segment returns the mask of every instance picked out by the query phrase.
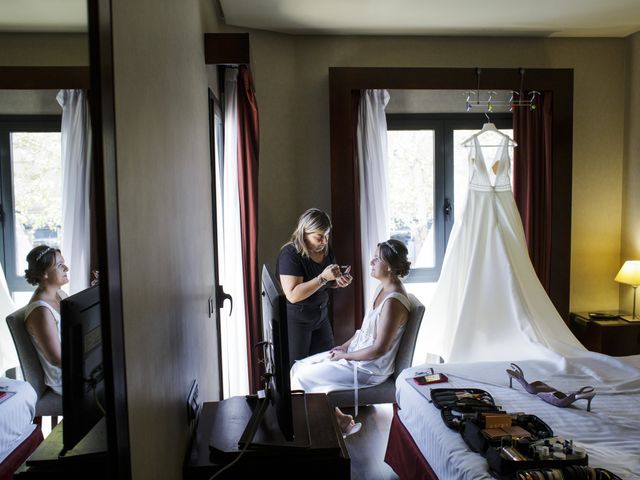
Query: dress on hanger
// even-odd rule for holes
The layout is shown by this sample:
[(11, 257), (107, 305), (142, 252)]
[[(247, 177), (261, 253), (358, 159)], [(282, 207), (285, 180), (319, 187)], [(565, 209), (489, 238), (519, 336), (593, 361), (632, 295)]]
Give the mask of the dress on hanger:
[[(530, 261), (520, 216), (511, 189), (509, 174), (510, 166), (508, 136), (502, 139), (496, 158), (489, 163), (484, 159), (483, 150), (476, 135), (469, 144), (469, 189), (465, 206), (453, 226), (439, 279), (418, 340), (425, 351), (441, 356), (446, 362), (488, 361), (553, 358), (582, 356), (586, 350), (570, 331), (558, 313), (541, 284)], [(495, 175), (490, 168), (497, 163)]]

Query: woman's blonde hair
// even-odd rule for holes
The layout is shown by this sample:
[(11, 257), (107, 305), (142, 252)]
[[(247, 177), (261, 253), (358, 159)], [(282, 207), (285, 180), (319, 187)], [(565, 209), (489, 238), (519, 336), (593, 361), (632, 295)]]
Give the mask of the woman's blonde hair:
[[(309, 252), (304, 239), (305, 234), (318, 233), (327, 233), (332, 227), (331, 220), (327, 214), (321, 210), (316, 208), (311, 208), (306, 211), (299, 217), (297, 225), (291, 236), (290, 242), (295, 248), (298, 253), (305, 257), (309, 257)], [(328, 243), (323, 252), (326, 255), (328, 251)]]

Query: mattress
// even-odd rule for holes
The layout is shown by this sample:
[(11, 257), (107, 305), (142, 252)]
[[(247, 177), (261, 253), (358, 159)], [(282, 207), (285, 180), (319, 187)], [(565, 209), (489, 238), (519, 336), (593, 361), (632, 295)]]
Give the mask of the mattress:
[[(579, 360), (565, 360), (559, 366), (550, 362), (533, 360), (518, 362), (528, 381), (541, 380), (566, 393), (577, 390), (586, 385), (594, 386), (597, 393), (591, 404), (591, 412), (586, 412), (586, 400), (579, 401), (569, 408), (558, 408), (526, 392), (516, 381), (510, 389), (506, 369), (511, 368), (509, 362), (486, 362), (431, 365), (427, 364), (407, 369), (396, 380), (396, 395), (399, 408), (399, 417), (412, 436), (419, 449), (440, 480), (472, 480), (491, 479), (485, 458), (467, 448), (460, 434), (446, 427), (441, 418), (440, 413), (428, 400), (430, 388), (468, 387), (481, 388), (491, 393), (497, 405), (507, 412), (521, 411), (538, 416), (552, 428), (555, 434), (574, 441), (576, 445), (584, 447), (589, 454), (589, 466), (605, 468), (626, 479), (640, 479), (640, 356), (617, 358), (601, 356)], [(448, 375), (449, 382), (422, 386), (415, 385), (410, 377), (431, 367)]]
[(6, 458), (13, 450), (19, 444), (33, 431), (33, 427), (32, 423), (34, 416), (37, 397), (35, 392), (29, 383), (0, 377), (0, 391), (13, 392), (13, 395), (0, 403), (0, 462)]

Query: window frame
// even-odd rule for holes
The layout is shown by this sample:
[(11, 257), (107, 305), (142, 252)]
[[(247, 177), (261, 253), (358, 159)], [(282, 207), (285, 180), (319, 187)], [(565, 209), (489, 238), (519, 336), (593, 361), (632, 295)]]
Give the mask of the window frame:
[(15, 221), (15, 208), (13, 186), (13, 177), (11, 153), (11, 132), (61, 132), (62, 115), (0, 115), (0, 222), (2, 226), (2, 231), (0, 235), (0, 258), (9, 290), (13, 293), (33, 290), (33, 286), (26, 281), (23, 274), (18, 272), (16, 268)]
[[(402, 280), (409, 283), (432, 283), (438, 281), (451, 231), (455, 220), (456, 205), (454, 195), (454, 158), (453, 131), (462, 129), (477, 130), (489, 119), (485, 113), (390, 113), (386, 114), (387, 130), (434, 130), (434, 219), (433, 224), (436, 229), (434, 237), (435, 241), (435, 265), (431, 268), (411, 268), (409, 275)], [(512, 112), (491, 113), (490, 121), (500, 129), (513, 128)], [(450, 207), (450, 213), (446, 214), (445, 209), (447, 202)]]

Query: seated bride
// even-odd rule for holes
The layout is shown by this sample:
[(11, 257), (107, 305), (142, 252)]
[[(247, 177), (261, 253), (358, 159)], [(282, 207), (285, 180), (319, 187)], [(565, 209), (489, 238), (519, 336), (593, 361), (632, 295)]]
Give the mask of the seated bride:
[[(380, 282), (373, 299), (372, 304), (368, 306), (361, 328), (346, 342), (328, 351), (316, 354), (296, 362), (291, 369), (291, 388), (305, 391), (309, 393), (327, 393), (331, 391), (374, 386), (384, 382), (394, 371), (394, 360), (409, 316), (410, 302), (400, 278), (408, 275), (410, 263), (407, 259), (408, 251), (406, 246), (398, 240), (390, 239), (377, 245), (376, 253), (370, 262), (371, 270), (369, 274)], [(354, 423), (352, 415), (345, 415), (336, 406), (336, 415), (343, 434), (348, 435), (358, 431), (362, 425)]]

